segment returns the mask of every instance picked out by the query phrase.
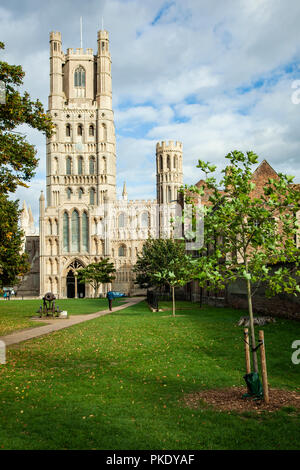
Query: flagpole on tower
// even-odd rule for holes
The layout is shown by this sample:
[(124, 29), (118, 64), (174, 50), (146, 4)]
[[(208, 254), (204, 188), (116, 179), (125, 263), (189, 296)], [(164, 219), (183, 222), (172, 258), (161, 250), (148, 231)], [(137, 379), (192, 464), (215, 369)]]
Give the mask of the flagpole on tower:
[(80, 45), (81, 49), (83, 46), (82, 41), (83, 43), (82, 38), (82, 17), (80, 17)]

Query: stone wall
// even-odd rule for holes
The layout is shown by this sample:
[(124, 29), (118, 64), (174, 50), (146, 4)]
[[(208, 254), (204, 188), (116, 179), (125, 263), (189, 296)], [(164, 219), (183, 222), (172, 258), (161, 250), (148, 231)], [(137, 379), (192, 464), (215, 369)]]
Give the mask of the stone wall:
[(30, 271), (24, 277), (21, 283), (14, 288), (16, 293), (16, 297), (32, 297), (39, 296), (40, 280), (39, 252), (39, 236), (26, 236), (25, 250), (29, 257), (29, 262), (31, 266)]
[[(279, 294), (268, 299), (265, 295), (265, 288), (262, 284), (256, 291), (252, 299), (254, 314), (270, 315), (278, 317), (295, 319), (300, 320), (300, 295), (295, 296), (284, 293)], [(237, 280), (229, 285), (227, 291), (227, 300), (228, 306), (241, 309), (248, 309), (247, 290), (245, 280)], [(298, 279), (299, 283), (300, 279)]]

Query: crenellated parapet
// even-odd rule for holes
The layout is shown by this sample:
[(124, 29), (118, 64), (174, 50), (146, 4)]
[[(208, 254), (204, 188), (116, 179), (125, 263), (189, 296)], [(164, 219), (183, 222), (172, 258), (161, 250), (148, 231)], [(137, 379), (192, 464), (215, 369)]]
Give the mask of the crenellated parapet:
[(183, 146), (182, 142), (178, 141), (169, 140), (167, 144), (167, 141), (158, 142), (156, 145), (156, 153), (168, 151), (182, 152)]

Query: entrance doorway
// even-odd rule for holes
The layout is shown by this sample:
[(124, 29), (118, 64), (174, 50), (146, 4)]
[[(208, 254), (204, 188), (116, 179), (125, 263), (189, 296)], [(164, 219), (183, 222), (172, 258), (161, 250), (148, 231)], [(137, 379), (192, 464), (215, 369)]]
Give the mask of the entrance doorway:
[(83, 298), (85, 297), (86, 289), (85, 284), (78, 283), (78, 279), (75, 275), (75, 273), (79, 268), (84, 267), (82, 262), (76, 259), (68, 266), (68, 270), (66, 278), (66, 285), (67, 297), (70, 298)]

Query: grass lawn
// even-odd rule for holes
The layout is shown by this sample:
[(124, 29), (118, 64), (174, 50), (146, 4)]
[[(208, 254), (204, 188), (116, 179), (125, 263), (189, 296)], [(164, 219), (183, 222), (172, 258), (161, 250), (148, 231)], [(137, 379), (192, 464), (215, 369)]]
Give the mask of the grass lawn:
[[(46, 324), (39, 322), (30, 320), (30, 318), (36, 315), (39, 308), (44, 302), (40, 299), (35, 300), (20, 300), (0, 301), (0, 336), (6, 335), (19, 330), (40, 326)], [(62, 300), (57, 300), (56, 305), (62, 310), (67, 310), (69, 315), (89, 314), (109, 308), (107, 299), (64, 299)], [(122, 304), (125, 299), (117, 299), (113, 301), (113, 307)]]
[[(178, 318), (171, 317), (171, 305), (167, 302), (160, 304), (169, 310), (157, 313), (150, 312), (143, 302), (127, 309), (29, 341), (8, 349), (6, 365), (0, 366), (0, 449), (107, 449), (124, 450), (138, 449), (299, 449), (300, 435), (300, 413), (290, 407), (277, 412), (243, 413), (217, 411), (203, 404), (199, 409), (188, 409), (182, 401), (186, 393), (205, 389), (243, 385), (244, 361), (243, 329), (234, 325), (244, 311), (207, 307), (200, 310), (198, 306), (187, 302), (178, 302)], [(291, 364), (292, 341), (300, 338), (300, 323), (278, 319), (275, 324), (264, 326), (270, 387), (300, 391), (300, 366)]]

